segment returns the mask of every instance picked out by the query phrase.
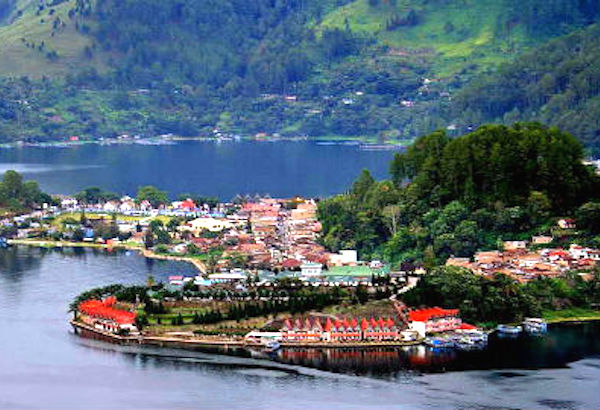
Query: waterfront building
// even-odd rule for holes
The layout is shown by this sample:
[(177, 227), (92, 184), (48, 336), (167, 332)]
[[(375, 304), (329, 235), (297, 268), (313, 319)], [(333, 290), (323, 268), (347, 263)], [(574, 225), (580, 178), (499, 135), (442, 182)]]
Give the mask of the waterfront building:
[(444, 309), (437, 307), (424, 309), (409, 311), (409, 328), (414, 331), (418, 332), (421, 337), (425, 337), (426, 334), (433, 333), (437, 333), (455, 330), (461, 327), (462, 321), (459, 316), (459, 309)]
[(81, 303), (78, 308), (78, 319), (96, 329), (113, 333), (120, 333), (125, 332), (130, 333), (137, 332), (137, 328), (135, 324), (137, 313), (115, 308), (117, 299), (112, 296), (102, 300), (88, 300)]
[(385, 341), (406, 340), (406, 338), (396, 325), (393, 319), (389, 318), (370, 319), (362, 318), (360, 321), (357, 317), (332, 320), (329, 316), (323, 323), (320, 318), (308, 318), (304, 320), (298, 318), (294, 320), (288, 318), (283, 323), (280, 330), (282, 341), (289, 342), (338, 342)]

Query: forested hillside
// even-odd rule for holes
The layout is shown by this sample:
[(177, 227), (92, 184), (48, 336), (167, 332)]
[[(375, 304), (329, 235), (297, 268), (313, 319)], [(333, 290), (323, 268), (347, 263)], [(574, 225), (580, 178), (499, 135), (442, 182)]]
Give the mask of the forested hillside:
[(514, 61), (503, 65), (495, 72), (474, 80), (459, 92), (454, 107), (455, 112), (467, 123), (480, 123), (488, 121), (495, 121), (509, 123), (526, 119), (536, 119), (543, 122), (554, 124), (575, 134), (597, 154), (600, 150), (600, 26), (595, 24), (586, 29), (553, 41), (548, 44), (527, 53)]
[[(593, 106), (599, 90), (593, 85), (562, 105), (550, 100), (567, 101), (578, 73), (587, 80), (597, 41), (592, 24), (598, 19), (600, 1), (482, 0), (204, 0), (0, 0), (0, 142), (19, 140), (61, 139), (73, 134), (85, 138), (112, 137), (123, 133), (149, 136), (166, 133), (191, 136), (212, 134), (212, 130), (249, 136), (257, 133), (317, 136), (366, 137), (407, 142), (440, 127), (462, 132), (489, 120), (504, 121), (537, 118), (551, 124), (561, 123), (593, 147), (599, 142), (597, 121), (581, 121), (583, 108)], [(554, 86), (545, 85), (544, 98), (537, 97), (537, 83), (548, 73), (552, 74), (559, 58), (562, 73)], [(519, 84), (504, 93), (510, 77)], [(559, 115), (551, 114), (553, 107), (568, 108)], [(547, 113), (540, 114), (551, 101)]]
[(568, 133), (531, 123), (508, 127), (499, 125), (487, 126), (467, 135), (451, 139), (443, 132), (436, 132), (420, 138), (404, 153), (396, 155), (390, 166), (391, 181), (375, 181), (366, 170), (358, 178), (348, 193), (319, 202), (319, 217), (323, 225), (323, 244), (332, 249), (358, 249), (361, 258), (383, 258), (392, 262), (411, 261), (435, 266), (451, 255), (469, 257), (479, 249), (496, 249), (500, 240), (528, 239), (533, 235), (548, 234), (558, 216), (577, 215), (580, 228), (597, 234), (597, 226), (590, 222), (600, 215), (594, 211), (595, 218), (583, 217), (591, 209), (598, 209), (600, 180), (592, 170), (582, 164), (583, 152), (580, 143)]

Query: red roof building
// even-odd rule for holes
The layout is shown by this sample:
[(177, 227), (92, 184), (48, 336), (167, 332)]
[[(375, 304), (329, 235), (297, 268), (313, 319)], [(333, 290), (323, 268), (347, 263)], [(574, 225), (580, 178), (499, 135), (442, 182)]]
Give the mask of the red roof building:
[(115, 297), (109, 297), (102, 301), (98, 300), (88, 300), (80, 303), (77, 311), (85, 317), (81, 318), (87, 323), (96, 327), (115, 332), (124, 328), (131, 328), (135, 322), (137, 315), (136, 313), (120, 309), (114, 307), (117, 301)]

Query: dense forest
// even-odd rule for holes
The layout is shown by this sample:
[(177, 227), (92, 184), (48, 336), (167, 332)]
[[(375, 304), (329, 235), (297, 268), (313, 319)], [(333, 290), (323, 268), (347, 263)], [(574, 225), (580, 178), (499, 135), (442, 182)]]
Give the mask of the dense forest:
[(571, 134), (533, 123), (509, 127), (498, 125), (485, 126), (472, 133), (452, 139), (440, 131), (420, 138), (404, 153), (396, 155), (390, 166), (391, 180), (375, 181), (365, 169), (348, 192), (319, 202), (319, 216), (323, 226), (323, 243), (332, 250), (348, 248), (357, 249), (364, 260), (382, 258), (396, 264), (407, 262), (436, 266), (451, 255), (471, 257), (479, 249), (498, 249), (500, 240), (529, 239), (531, 235), (548, 233), (559, 216), (580, 216), (580, 227), (592, 235), (597, 233), (598, 207), (600, 180), (591, 169), (582, 164), (583, 151), (580, 143)]
[(9, 57), (0, 62), (0, 141), (62, 139), (74, 134), (84, 138), (113, 137), (122, 134), (156, 135), (170, 133), (187, 136), (212, 135), (213, 130), (249, 136), (259, 133), (299, 136), (365, 137), (406, 142), (439, 128), (459, 134), (490, 121), (510, 123), (535, 119), (570, 130), (595, 153), (599, 135), (596, 110), (598, 94), (595, 73), (599, 0), (518, 1), (514, 0), (449, 1), (443, 0), (260, 0), (248, 3), (238, 0), (124, 0), (70, 0), (20, 1), (5, 0), (0, 2), (0, 52)]

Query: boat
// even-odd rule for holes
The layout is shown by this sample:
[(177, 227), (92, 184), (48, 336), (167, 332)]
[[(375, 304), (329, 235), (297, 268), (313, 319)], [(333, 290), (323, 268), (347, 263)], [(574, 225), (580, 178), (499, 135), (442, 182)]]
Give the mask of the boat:
[(526, 318), (522, 324), (523, 328), (527, 333), (534, 334), (547, 333), (547, 322), (540, 318)]
[(264, 351), (268, 353), (272, 353), (280, 349), (281, 347), (280, 343), (276, 341), (272, 340), (264, 343)]
[(0, 249), (5, 249), (9, 247), (10, 247), (10, 245), (5, 237), (0, 237)]
[(511, 335), (516, 335), (520, 334), (523, 330), (524, 329), (520, 326), (512, 326), (502, 324), (497, 326), (497, 330), (500, 334)]
[(455, 344), (452, 340), (441, 338), (430, 337), (425, 339), (424, 342), (427, 346), (434, 348), (451, 348), (455, 346)]
[(457, 339), (454, 343), (455, 347), (461, 350), (472, 350), (476, 349), (481, 348), (486, 345), (482, 344), (484, 343), (479, 343), (477, 342), (473, 339), (468, 336), (464, 336), (462, 337)]

